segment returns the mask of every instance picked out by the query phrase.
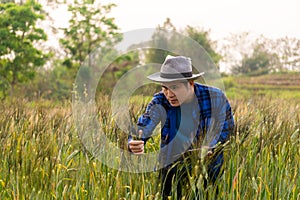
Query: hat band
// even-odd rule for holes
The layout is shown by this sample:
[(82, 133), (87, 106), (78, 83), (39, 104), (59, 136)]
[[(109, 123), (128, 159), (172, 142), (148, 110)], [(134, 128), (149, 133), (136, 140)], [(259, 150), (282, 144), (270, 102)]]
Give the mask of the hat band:
[(176, 78), (191, 77), (192, 77), (192, 72), (180, 73), (173, 74), (169, 74), (163, 73), (161, 71), (160, 76), (162, 78), (173, 78), (171, 79)]

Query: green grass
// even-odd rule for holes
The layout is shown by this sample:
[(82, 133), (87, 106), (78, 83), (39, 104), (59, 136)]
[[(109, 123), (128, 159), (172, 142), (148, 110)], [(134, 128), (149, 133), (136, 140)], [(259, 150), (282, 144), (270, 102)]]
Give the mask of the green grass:
[[(50, 102), (34, 102), (19, 101), (15, 102), (3, 102), (0, 107), (1, 112), (0, 119), (0, 199), (134, 199), (161, 199), (157, 185), (157, 172), (145, 173), (128, 173), (109, 168), (89, 154), (82, 145), (75, 128), (72, 116), (71, 106), (67, 103), (60, 105), (55, 105)], [(215, 195), (215, 188), (209, 186), (207, 190), (211, 191), (208, 199), (300, 199), (300, 111), (300, 99), (292, 97), (288, 99), (271, 98), (266, 95), (262, 96), (257, 95), (250, 98), (231, 98), (236, 124), (236, 136), (231, 138), (229, 143), (225, 148), (224, 174), (220, 177), (215, 187), (218, 187), (219, 195)], [(126, 138), (117, 127), (106, 127), (110, 119), (109, 110), (104, 106), (98, 105), (99, 118), (112, 142), (126, 149)], [(190, 178), (191, 185), (183, 191), (186, 196), (191, 195), (194, 188), (198, 186), (200, 191), (204, 191), (201, 184), (197, 184), (200, 174), (195, 172)], [(134, 105), (131, 109), (136, 113), (140, 112), (139, 107), (149, 100), (140, 96), (132, 99)], [(157, 151), (157, 145), (150, 141), (149, 151)], [(103, 98), (104, 103), (108, 104), (108, 99)], [(207, 194), (203, 193), (202, 198)]]

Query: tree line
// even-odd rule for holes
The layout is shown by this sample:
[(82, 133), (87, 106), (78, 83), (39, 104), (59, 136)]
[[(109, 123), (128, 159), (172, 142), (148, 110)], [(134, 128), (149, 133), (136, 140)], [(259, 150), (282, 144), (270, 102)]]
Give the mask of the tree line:
[[(19, 1), (7, 1), (0, 1), (0, 98), (13, 97), (23, 97), (31, 100), (39, 98), (61, 100), (70, 98), (74, 80), (78, 70), (87, 60), (91, 59), (92, 53), (96, 48), (102, 52), (111, 52), (112, 56), (118, 52), (111, 51), (111, 47), (122, 41), (123, 36), (113, 17), (109, 17), (109, 13), (117, 5), (113, 4), (102, 5), (99, 1), (89, 0), (75, 1), (71, 3), (63, 2), (49, 1), (47, 5), (42, 5), (35, 0)], [(210, 56), (213, 62), (220, 68), (225, 66), (227, 73), (235, 75), (259, 75), (274, 72), (278, 72), (290, 70), (300, 70), (300, 40), (293, 38), (283, 38), (272, 40), (262, 36), (252, 37), (248, 32), (230, 36), (221, 41), (214, 41), (210, 39), (210, 31), (198, 27), (188, 26), (183, 29), (177, 29), (168, 17), (162, 25), (158, 25), (157, 29), (166, 29), (176, 31), (191, 38), (202, 46)], [(110, 90), (119, 78), (130, 69), (140, 64), (140, 58), (137, 52), (129, 52), (125, 55), (119, 56), (107, 69), (101, 81), (102, 90)], [(51, 13), (47, 13), (45, 6), (60, 6), (64, 4), (68, 4), (68, 11), (71, 15), (68, 27), (62, 28), (51, 26), (52, 33), (40, 24), (44, 21), (52, 22)], [(167, 52), (149, 51), (145, 55), (145, 59), (161, 63)], [(45, 45), (50, 34), (58, 36), (60, 52), (53, 48), (49, 48)], [(165, 42), (168, 46), (168, 36), (163, 34), (157, 34), (152, 37), (152, 42)], [(80, 71), (86, 77), (92, 76), (92, 64)]]

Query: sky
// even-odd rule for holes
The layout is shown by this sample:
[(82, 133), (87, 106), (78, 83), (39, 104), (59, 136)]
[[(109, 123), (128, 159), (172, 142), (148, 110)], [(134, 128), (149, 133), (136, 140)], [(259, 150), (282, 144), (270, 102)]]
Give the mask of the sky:
[(101, 0), (102, 4), (114, 3), (118, 6), (112, 9), (110, 15), (115, 18), (115, 23), (120, 27), (122, 32), (130, 31), (135, 29), (146, 28), (155, 28), (159, 25), (163, 24), (167, 17), (171, 19), (172, 24), (177, 28), (183, 28), (188, 25), (201, 28), (205, 30), (209, 30), (211, 38), (217, 40), (228, 36), (232, 33), (249, 32), (256, 34), (262, 34), (268, 38), (295, 37), (300, 39), (300, 0), (205, 0), (153, 0)]
[[(238, 34), (244, 32), (249, 32), (255, 38), (260, 35), (273, 39), (287, 37), (292, 37), (300, 39), (300, 0), (205, 0), (115, 0), (99, 0), (103, 6), (112, 3), (116, 4), (108, 15), (115, 18), (115, 23), (120, 29), (122, 33), (138, 29), (149, 28), (155, 28), (159, 25), (163, 25), (167, 18), (170, 18), (171, 22), (178, 30), (183, 29), (188, 25), (209, 31), (209, 38), (220, 44), (224, 38), (229, 37), (233, 34)], [(51, 11), (51, 15), (55, 18), (56, 27), (66, 27), (71, 15), (67, 13), (67, 6), (63, 5)], [(53, 38), (49, 37), (49, 45), (59, 46), (57, 38), (53, 36)]]

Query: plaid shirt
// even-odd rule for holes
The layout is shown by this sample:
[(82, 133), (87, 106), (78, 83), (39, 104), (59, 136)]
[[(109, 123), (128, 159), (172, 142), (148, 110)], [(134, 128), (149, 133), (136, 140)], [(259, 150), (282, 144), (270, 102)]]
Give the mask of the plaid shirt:
[[(233, 130), (234, 125), (234, 121), (231, 110), (231, 107), (225, 95), (220, 89), (213, 87), (196, 83), (194, 86), (195, 99), (195, 103), (190, 110), (192, 112), (187, 115), (181, 116), (182, 112), (186, 110), (184, 109), (176, 107), (172, 107), (162, 92), (155, 94), (153, 98), (146, 108), (146, 112), (138, 119), (138, 128), (143, 130), (142, 139), (146, 142), (151, 136), (156, 126), (161, 123), (161, 152), (167, 160), (171, 156), (182, 154), (187, 150), (192, 148), (192, 144), (196, 142), (201, 138), (202, 146), (208, 146), (212, 148), (218, 143), (224, 143), (229, 137), (230, 132)], [(217, 157), (217, 161), (210, 167), (214, 168), (216, 165), (218, 171), (223, 161), (223, 157), (222, 153)], [(192, 122), (189, 126), (179, 125), (181, 121), (187, 118)], [(190, 130), (186, 131), (187, 127), (192, 127), (193, 131)], [(131, 136), (129, 138), (130, 141)]]

